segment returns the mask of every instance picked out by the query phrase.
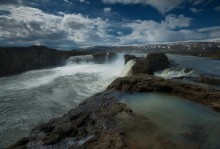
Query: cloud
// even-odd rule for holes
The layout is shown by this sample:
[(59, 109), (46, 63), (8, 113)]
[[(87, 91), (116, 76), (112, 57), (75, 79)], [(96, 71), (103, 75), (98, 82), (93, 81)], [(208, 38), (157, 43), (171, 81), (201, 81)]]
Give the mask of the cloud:
[(90, 4), (90, 2), (85, 0), (65, 0), (63, 1), (65, 2), (72, 5), (74, 1), (76, 2), (76, 1), (87, 4)]
[(214, 10), (220, 12), (220, 6), (217, 6), (217, 8), (216, 6)]
[(168, 12), (174, 9), (179, 7), (180, 8), (185, 4), (191, 4), (193, 6), (190, 10), (195, 13), (196, 13), (203, 10), (201, 9), (197, 9), (193, 7), (200, 5), (204, 3), (208, 4), (209, 3), (213, 1), (211, 0), (102, 0), (102, 2), (109, 4), (114, 4), (118, 3), (127, 5), (130, 4), (138, 4), (147, 5), (151, 6), (155, 8), (160, 12), (163, 14)]
[(204, 0), (190, 0), (192, 1), (192, 5), (195, 6), (202, 4), (202, 3), (206, 1)]
[[(0, 12), (4, 12), (0, 16), (0, 42), (1, 46), (20, 46), (36, 44), (44, 45), (57, 48), (66, 49), (70, 49), (75, 47), (86, 46), (104, 45), (145, 44), (153, 42), (168, 42), (175, 41), (198, 40), (220, 38), (220, 26), (205, 28), (191, 30), (190, 27), (193, 19), (182, 15), (168, 14), (163, 21), (158, 22), (151, 20), (135, 20), (116, 22), (110, 21), (110, 20), (97, 17), (93, 18), (79, 14), (68, 14), (64, 12), (54, 13), (56, 14), (47, 13), (37, 8), (33, 8), (25, 6), (3, 5), (5, 6), (0, 7)], [(111, 9), (106, 8), (108, 13)]]
[(109, 6), (108, 8), (104, 8), (104, 13), (110, 13), (111, 12), (111, 8)]
[[(168, 42), (181, 41), (198, 40), (215, 39), (220, 37), (220, 26), (205, 28), (190, 30), (191, 29), (187, 29), (183, 28), (186, 27), (190, 25), (190, 23), (186, 21), (187, 22), (183, 21), (185, 23), (181, 23), (175, 20), (179, 18), (181, 21), (183, 17), (184, 19), (183, 15), (179, 15), (181, 16), (177, 16), (173, 17), (175, 18), (173, 22), (177, 22), (170, 26), (168, 22), (167, 24), (167, 20), (168, 16), (164, 21), (158, 22), (157, 22), (150, 20), (143, 20), (145, 21), (138, 20), (128, 23), (122, 25), (125, 26), (131, 29), (133, 31), (129, 34), (124, 36), (119, 37), (121, 42), (121, 44), (144, 44), (156, 42)], [(168, 15), (172, 17), (174, 16), (172, 15)], [(177, 27), (181, 29), (176, 29)]]
[(184, 1), (185, 0), (148, 0), (148, 4), (160, 11), (161, 13), (165, 13), (168, 12), (173, 9), (181, 5)]
[(185, 0), (101, 0), (105, 3), (112, 4), (118, 3), (125, 4), (138, 4), (149, 5), (155, 8), (162, 13), (164, 13), (168, 12), (173, 9), (181, 5), (184, 1)]
[(90, 2), (85, 0), (78, 0), (82, 3), (90, 4)]
[(191, 12), (196, 13), (203, 11), (203, 9), (198, 9), (191, 7), (190, 10)]
[(174, 14), (170, 14), (166, 16), (165, 21), (163, 21), (163, 24), (169, 28), (172, 29), (180, 28), (189, 27), (191, 24), (192, 18), (185, 17), (184, 15), (180, 15), (178, 16)]
[(59, 13), (59, 15), (49, 14), (42, 11), (36, 8), (26, 7), (5, 6), (0, 8), (1, 12), (7, 10), (11, 13), (3, 15), (0, 15), (0, 40), (4, 40), (3, 44), (4, 43), (8, 45), (20, 45), (25, 43), (29, 44), (40, 43), (43, 45), (48, 45), (57, 46), (66, 44), (71, 47), (85, 45), (94, 45), (101, 44), (110, 42), (110, 38), (113, 42), (112, 36), (107, 33), (108, 29), (110, 23), (106, 20), (99, 18), (92, 18), (86, 17), (80, 14), (73, 14)]

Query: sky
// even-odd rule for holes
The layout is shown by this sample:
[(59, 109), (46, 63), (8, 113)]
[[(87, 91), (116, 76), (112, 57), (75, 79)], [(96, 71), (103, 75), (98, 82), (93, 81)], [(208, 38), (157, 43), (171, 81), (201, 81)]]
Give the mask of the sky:
[(42, 45), (54, 48), (67, 50), (81, 47), (94, 46), (106, 46), (129, 45), (145, 45), (149, 43), (154, 43), (182, 41), (190, 41), (213, 40), (220, 39), (220, 0), (0, 0), (0, 46), (21, 46)]

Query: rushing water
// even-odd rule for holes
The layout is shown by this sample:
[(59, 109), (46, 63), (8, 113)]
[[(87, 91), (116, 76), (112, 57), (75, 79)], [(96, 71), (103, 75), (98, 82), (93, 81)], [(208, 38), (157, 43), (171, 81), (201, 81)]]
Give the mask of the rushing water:
[(175, 63), (179, 64), (185, 67), (191, 68), (196, 72), (200, 74), (211, 76), (214, 76), (220, 78), (220, 60), (214, 60), (209, 58), (203, 57), (187, 56), (183, 56), (177, 55), (167, 54), (168, 58), (175, 61)]
[[(128, 104), (129, 108), (130, 106), (135, 113), (143, 116), (151, 121), (157, 128), (162, 136), (169, 139), (176, 144), (178, 148), (186, 148), (194, 146), (200, 147), (206, 149), (220, 149), (220, 114), (211, 110), (203, 105), (175, 96), (162, 93), (135, 93), (122, 96), (122, 101)], [(146, 123), (146, 126), (142, 128), (137, 129), (135, 128), (129, 132), (130, 136), (127, 136), (133, 138), (133, 139), (143, 137), (139, 140), (137, 140), (137, 144), (142, 145), (138, 147), (146, 147), (146, 144), (143, 142), (147, 142), (154, 137), (146, 133), (145, 127), (150, 130)], [(159, 140), (155, 139), (154, 145), (158, 143)], [(123, 125), (128, 125), (128, 122)], [(138, 123), (136, 119), (137, 124)]]
[[(220, 79), (220, 60), (214, 60), (210, 58), (202, 57), (190, 56), (178, 55), (170, 54), (166, 54), (170, 60), (173, 60), (177, 65), (178, 63), (181, 69), (178, 68), (177, 70), (173, 69), (167, 69), (163, 71), (156, 72), (155, 75), (169, 79), (174, 77), (189, 76), (193, 76), (197, 77), (199, 75), (211, 76), (216, 77)], [(149, 54), (145, 53), (130, 53), (138, 57), (145, 57)], [(186, 73), (184, 70), (184, 68), (192, 68), (192, 71)]]
[(132, 67), (135, 65), (136, 61), (134, 60), (129, 60), (126, 64), (122, 71), (120, 76), (123, 77), (133, 76), (132, 75)]
[[(53, 68), (29, 71), (24, 73), (12, 76), (0, 78), (0, 148), (3, 148), (13, 143), (22, 137), (27, 135), (34, 126), (40, 122), (45, 122), (52, 118), (61, 116), (69, 110), (74, 108), (86, 98), (98, 92), (103, 90), (116, 78), (121, 75), (125, 75), (129, 74), (131, 66), (134, 64), (130, 62), (124, 69), (122, 73), (121, 72), (124, 66), (124, 61), (121, 55), (114, 63), (98, 64), (94, 64), (94, 60), (92, 56), (78, 56), (76, 57), (71, 57), (68, 61), (66, 66)], [(202, 73), (211, 75), (220, 76), (219, 65), (220, 67), (219, 61), (216, 61), (205, 58), (199, 58), (187, 56), (179, 56), (169, 55), (169, 57), (178, 63), (192, 68), (199, 73)], [(145, 54), (139, 54), (138, 56), (147, 55)]]
[(110, 64), (109, 63), (103, 64), (94, 64), (92, 61), (91, 56), (83, 56), (85, 57), (70, 58), (66, 66), (54, 68), (30, 71), (17, 75), (0, 78), (0, 149), (16, 141), (21, 137), (26, 136), (34, 126), (40, 122), (45, 122), (52, 118), (61, 116), (69, 110), (75, 107), (86, 98), (105, 89), (115, 78), (119, 76), (124, 65), (123, 59), (122, 57)]

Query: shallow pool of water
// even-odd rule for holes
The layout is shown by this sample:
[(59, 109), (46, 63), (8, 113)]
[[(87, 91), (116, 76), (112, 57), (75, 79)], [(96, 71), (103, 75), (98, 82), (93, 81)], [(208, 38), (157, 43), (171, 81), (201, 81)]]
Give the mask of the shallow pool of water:
[[(161, 140), (157, 138), (159, 135), (166, 138), (177, 145), (177, 148), (183, 147), (184, 148), (188, 146), (191, 147), (196, 147), (207, 149), (220, 149), (220, 114), (211, 110), (205, 106), (182, 98), (180, 97), (162, 93), (134, 93), (132, 94), (126, 94), (122, 96), (122, 102), (124, 102), (137, 114), (146, 118), (154, 124), (158, 132), (155, 134), (159, 134), (154, 140)], [(129, 126), (131, 122), (132, 123), (136, 123), (133, 127), (128, 134), (132, 138), (142, 138), (142, 141), (138, 143), (142, 143), (141, 147), (145, 147), (143, 142), (149, 142), (149, 139), (153, 138), (146, 134), (149, 132), (147, 125), (150, 123), (143, 122), (143, 118), (139, 123), (139, 119), (129, 121)], [(144, 124), (147, 127), (143, 127)], [(123, 125), (128, 125), (126, 123)]]

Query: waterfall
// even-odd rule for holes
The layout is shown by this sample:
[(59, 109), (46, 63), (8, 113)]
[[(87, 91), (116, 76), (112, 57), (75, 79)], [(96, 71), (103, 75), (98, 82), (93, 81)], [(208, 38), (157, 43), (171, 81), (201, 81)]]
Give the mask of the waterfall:
[(81, 56), (72, 56), (68, 59), (67, 60), (67, 64), (71, 64), (84, 63), (89, 63), (94, 62), (94, 57), (91, 55), (83, 55)]
[(186, 71), (186, 68), (182, 68), (184, 69), (178, 69), (180, 70), (176, 69), (178, 70), (172, 69), (167, 69), (160, 71), (155, 72), (154, 75), (157, 76), (167, 79), (177, 78), (182, 77), (192, 77), (196, 76), (196, 73), (194, 71), (190, 70), (191, 71)]
[(109, 52), (107, 52), (105, 56), (105, 63), (109, 63), (110, 62), (109, 59)]
[(136, 62), (135, 60), (131, 60), (127, 62), (121, 73), (121, 77), (125, 77), (133, 75), (132, 74), (132, 68)]

